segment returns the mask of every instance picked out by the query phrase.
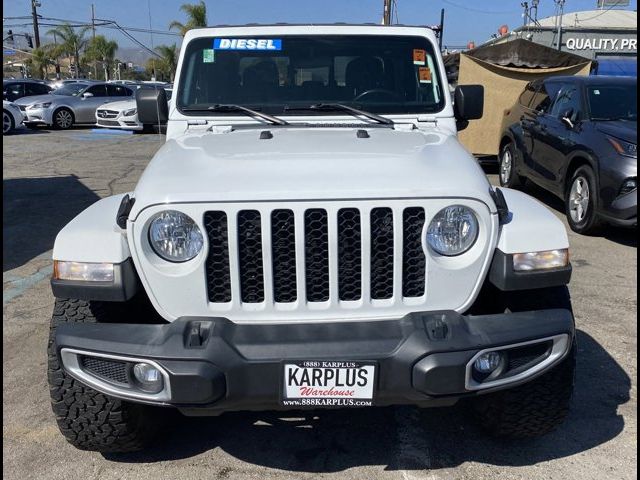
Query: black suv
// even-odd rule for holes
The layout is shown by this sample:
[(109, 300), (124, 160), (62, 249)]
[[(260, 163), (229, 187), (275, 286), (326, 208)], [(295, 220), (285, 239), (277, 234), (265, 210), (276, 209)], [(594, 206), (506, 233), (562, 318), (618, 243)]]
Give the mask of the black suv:
[(528, 179), (563, 199), (569, 225), (576, 232), (586, 234), (594, 232), (602, 221), (621, 226), (637, 226), (637, 78), (609, 77), (552, 77), (528, 83), (513, 110), (506, 113), (513, 122), (503, 132), (500, 148), (500, 182), (502, 186), (517, 187)]
[(27, 96), (43, 95), (48, 94), (52, 91), (52, 87), (49, 86), (42, 82), (26, 79), (17, 79), (13, 80), (3, 80), (3, 100), (11, 101), (12, 102), (20, 98)]

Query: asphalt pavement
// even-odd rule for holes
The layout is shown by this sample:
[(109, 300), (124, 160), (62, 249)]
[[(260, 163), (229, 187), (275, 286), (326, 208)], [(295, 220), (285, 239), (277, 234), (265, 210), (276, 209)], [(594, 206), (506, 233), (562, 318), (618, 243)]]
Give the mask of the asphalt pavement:
[[(181, 418), (146, 452), (124, 455), (106, 455), (74, 449), (59, 435), (49, 403), (46, 375), (46, 349), (49, 321), (54, 301), (48, 280), (52, 270), (51, 251), (57, 231), (79, 212), (101, 197), (132, 190), (147, 163), (164, 141), (164, 136), (98, 132), (88, 129), (66, 131), (24, 130), (3, 140), (3, 478), (8, 479), (262, 479), (584, 479), (637, 479), (637, 230), (607, 229), (603, 237), (585, 237), (570, 233), (574, 274), (570, 287), (576, 317), (579, 353), (576, 390), (570, 415), (564, 426), (544, 438), (519, 442), (488, 439), (463, 407), (423, 410), (405, 407), (286, 414), (274, 412), (226, 414), (217, 418)], [(525, 189), (563, 219), (561, 202), (533, 187)], [(495, 169), (487, 168), (491, 181), (496, 182)]]

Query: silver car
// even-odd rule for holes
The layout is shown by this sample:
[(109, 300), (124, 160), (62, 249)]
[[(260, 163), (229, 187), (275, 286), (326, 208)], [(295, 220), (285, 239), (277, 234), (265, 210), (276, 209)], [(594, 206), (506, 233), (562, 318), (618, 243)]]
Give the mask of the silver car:
[(133, 98), (134, 90), (126, 86), (103, 82), (99, 83), (79, 82), (65, 85), (57, 89), (50, 94), (19, 99), (16, 103), (22, 111), (25, 117), (24, 124), (29, 127), (40, 125), (52, 126), (58, 129), (67, 129), (77, 124), (94, 124), (96, 109), (105, 103)]

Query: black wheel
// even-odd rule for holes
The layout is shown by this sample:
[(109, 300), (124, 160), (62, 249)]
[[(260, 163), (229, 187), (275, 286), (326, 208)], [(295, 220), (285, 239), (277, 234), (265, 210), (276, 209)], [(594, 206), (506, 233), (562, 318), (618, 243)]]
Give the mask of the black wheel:
[(144, 124), (143, 127), (143, 129), (139, 132), (147, 134), (152, 133), (156, 132), (155, 131), (155, 129), (154, 125), (150, 124)]
[(103, 394), (79, 382), (66, 374), (60, 364), (55, 343), (55, 332), (57, 327), (64, 323), (75, 322), (88, 323), (113, 321), (118, 318), (116, 308), (121, 308), (123, 304), (84, 301), (71, 299), (57, 299), (51, 321), (50, 334), (48, 346), (48, 378), (52, 407), (60, 431), (71, 444), (80, 449), (104, 452), (130, 452), (144, 448), (160, 427), (157, 408), (126, 402)]
[[(568, 414), (573, 391), (576, 361), (576, 347), (575, 341), (568, 355), (550, 371), (530, 382), (514, 388), (479, 396), (473, 399), (473, 405), (477, 418), (483, 427), (493, 435), (505, 437), (518, 438), (539, 437), (552, 431), (562, 423)], [(567, 287), (558, 287), (518, 292), (509, 292), (500, 300), (507, 310), (515, 312), (559, 308), (572, 310), (569, 293)]]
[(568, 222), (571, 229), (578, 233), (587, 235), (592, 234), (597, 232), (600, 226), (600, 222), (596, 211), (596, 207), (598, 203), (598, 197), (597, 184), (594, 172), (591, 167), (585, 165), (580, 167), (576, 170), (567, 186), (565, 194), (565, 208)]
[(68, 129), (72, 127), (74, 122), (74, 115), (69, 109), (65, 108), (60, 108), (54, 112), (53, 117), (53, 126), (57, 129), (64, 130)]
[(3, 135), (9, 134), (9, 133), (13, 131), (15, 127), (15, 123), (13, 117), (10, 113), (5, 110), (3, 110)]
[(499, 160), (499, 177), (500, 185), (504, 187), (511, 188), (519, 187), (523, 185), (523, 179), (517, 174), (516, 167), (516, 153), (514, 145), (510, 142), (503, 147), (500, 153)]

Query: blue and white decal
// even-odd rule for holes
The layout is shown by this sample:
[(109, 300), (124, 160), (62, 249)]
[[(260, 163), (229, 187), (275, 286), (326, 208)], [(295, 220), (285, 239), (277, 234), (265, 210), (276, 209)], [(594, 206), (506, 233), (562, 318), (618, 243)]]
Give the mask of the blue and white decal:
[(282, 50), (282, 39), (266, 39), (244, 38), (215, 38), (213, 46), (214, 50), (247, 50), (270, 51), (277, 51)]

